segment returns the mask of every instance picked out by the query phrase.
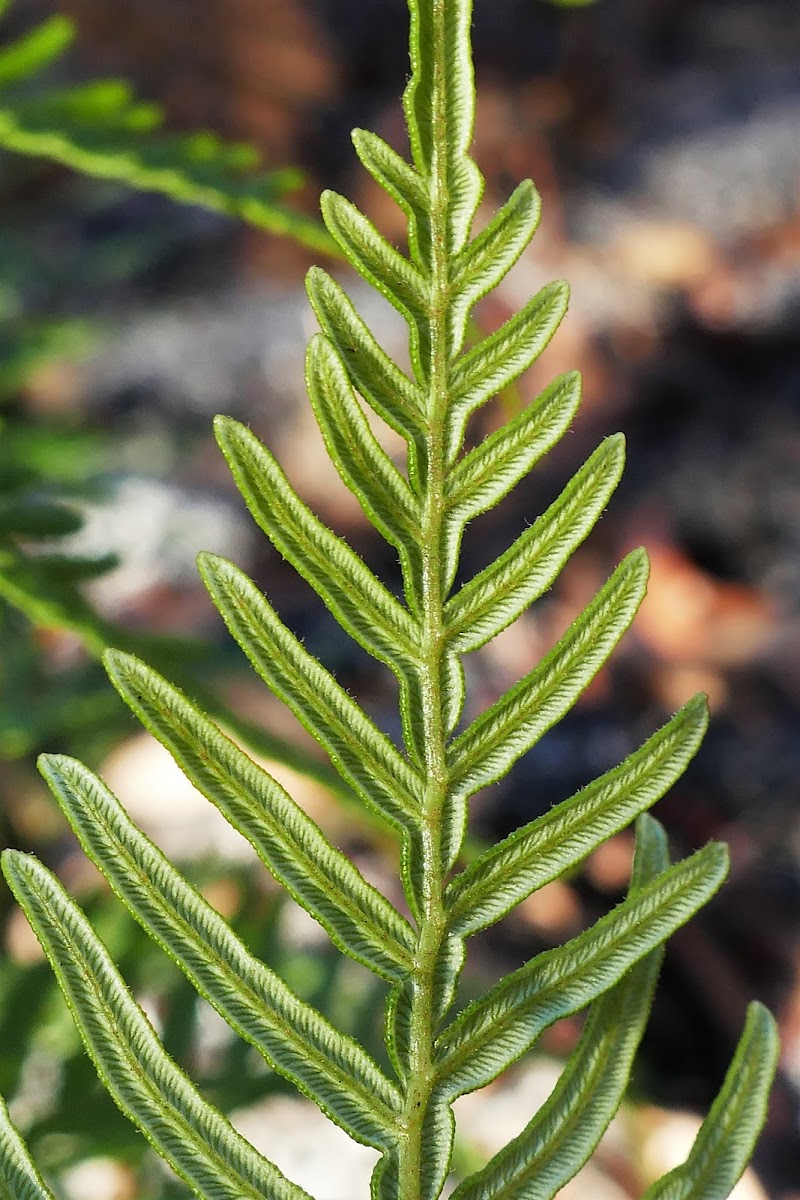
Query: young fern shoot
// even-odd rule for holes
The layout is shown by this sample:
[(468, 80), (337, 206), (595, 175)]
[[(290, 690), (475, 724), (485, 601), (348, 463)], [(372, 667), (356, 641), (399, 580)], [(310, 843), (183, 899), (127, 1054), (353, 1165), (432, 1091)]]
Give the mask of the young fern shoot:
[[(705, 702), (698, 696), (623, 763), (459, 870), (469, 797), (498, 778), (569, 710), (627, 630), (646, 589), (645, 552), (632, 552), (541, 663), (460, 732), (464, 695), (461, 657), (496, 636), (548, 587), (604, 509), (622, 471), (623, 441), (612, 436), (589, 458), (551, 507), (487, 568), (454, 591), (463, 528), (505, 496), (566, 431), (578, 405), (579, 380), (568, 374), (474, 450), (462, 450), (469, 415), (530, 366), (555, 331), (566, 307), (566, 285), (549, 284), (499, 330), (465, 350), (470, 310), (509, 270), (536, 231), (540, 203), (532, 183), (523, 183), (482, 231), (471, 236), (484, 181), (469, 153), (475, 104), (470, 45), (471, 0), (410, 0), (412, 74), (404, 99), (412, 163), (367, 131), (354, 133), (357, 156), (408, 217), (408, 256), (391, 246), (352, 204), (331, 192), (321, 200), (326, 227), (350, 262), (408, 321), (412, 374), (391, 362), (336, 281), (317, 268), (308, 275), (309, 296), (322, 328), (307, 352), (307, 387), (330, 457), (377, 529), (399, 551), (405, 598), (395, 598), (342, 539), (324, 526), (292, 489), (276, 460), (245, 427), (221, 417), (217, 438), (254, 518), (279, 550), (323, 599), (344, 629), (398, 678), (404, 748), (398, 749), (283, 623), (257, 587), (232, 563), (202, 555), (201, 572), (220, 613), (257, 672), (320, 742), (348, 786), (403, 838), (402, 879), (410, 920), (371, 886), (282, 788), (172, 685), (129, 654), (110, 652), (106, 667), (120, 694), (199, 788), (250, 842), (275, 878), (319, 921), (340, 950), (392, 984), (385, 1025), (392, 1077), (253, 956), (220, 917), (133, 824), (102, 782), (74, 760), (46, 755), (41, 768), (81, 843), (122, 901), (231, 1026), (350, 1136), (380, 1151), (373, 1200), (438, 1200), (452, 1167), (453, 1100), (487, 1084), (524, 1054), (554, 1021), (592, 1005), (583, 1035), (551, 1097), (518, 1137), (456, 1189), (457, 1200), (548, 1200), (584, 1165), (619, 1106), (649, 1010), (664, 941), (714, 894), (728, 869), (725, 847), (713, 844), (670, 866), (663, 830), (645, 811), (681, 776), (707, 725)], [(166, 1055), (100, 941), (56, 879), (35, 860), (11, 850), (4, 858), (6, 876), (47, 951), (100, 1075), (122, 1108), (199, 1197), (305, 1197), (244, 1141)], [(453, 1017), (450, 1013), (469, 938), (636, 819), (635, 866), (627, 899), (575, 939), (530, 961)], [(777, 1052), (774, 1021), (754, 1004), (725, 1083), (686, 1163), (650, 1189), (649, 1200), (724, 1200), (747, 1163), (763, 1119)], [(0, 1109), (0, 1162), (12, 1196), (49, 1197), (4, 1109)], [(408, 472), (400, 472), (373, 435), (361, 403), (372, 407), (408, 443)]]

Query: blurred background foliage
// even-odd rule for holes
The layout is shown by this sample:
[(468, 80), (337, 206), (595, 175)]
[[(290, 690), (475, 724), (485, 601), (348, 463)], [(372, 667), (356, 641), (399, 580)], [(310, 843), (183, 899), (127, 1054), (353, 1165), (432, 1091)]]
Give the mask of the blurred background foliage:
[[(96, 660), (107, 643), (139, 653), (206, 706), (278, 776), (368, 874), (391, 893), (396, 850), (365, 821), (302, 732), (245, 672), (195, 579), (194, 554), (203, 547), (230, 555), (263, 584), (287, 621), (397, 735), (392, 687), (250, 528), (209, 435), (213, 412), (233, 412), (268, 439), (307, 498), (394, 585), (399, 572), (326, 462), (304, 398), (301, 361), (311, 327), (301, 281), (305, 267), (329, 251), (315, 208), (321, 187), (345, 190), (399, 243), (399, 216), (354, 166), (349, 128), (371, 127), (402, 149), (398, 97), (406, 76), (406, 8), (399, 0), (15, 0), (0, 29), (0, 207), (0, 795), (4, 841), (39, 853), (74, 884), (173, 1053), (225, 1109), (257, 1114), (252, 1135), (281, 1137), (288, 1172), (323, 1200), (353, 1195), (370, 1165), (336, 1143), (220, 1028), (171, 967), (101, 890), (67, 839), (33, 769), (38, 751), (71, 752), (102, 772), (146, 830), (186, 867), (254, 948), (344, 1027), (366, 1035), (375, 999), (362, 975), (336, 966), (327, 946), (274, 891), (117, 700)], [(465, 546), (465, 570), (478, 569), (543, 508), (605, 432), (625, 430), (631, 465), (603, 523), (540, 605), (468, 663), (471, 708), (483, 706), (538, 659), (631, 545), (645, 541), (654, 559), (650, 595), (625, 645), (573, 713), (474, 810), (475, 837), (499, 837), (616, 763), (696, 689), (708, 692), (714, 717), (710, 736), (687, 777), (659, 807), (679, 853), (717, 836), (732, 842), (733, 880), (705, 916), (673, 940), (629, 1111), (568, 1195), (625, 1200), (670, 1166), (717, 1087), (750, 997), (775, 1008), (784, 1039), (782, 1071), (748, 1196), (800, 1194), (797, 1085), (800, 1078), (800, 830), (797, 819), (800, 550), (800, 84), (800, 17), (794, 0), (603, 0), (598, 5), (476, 0), (475, 33), (480, 104), (475, 138), (491, 213), (521, 176), (533, 176), (544, 197), (544, 218), (532, 250), (477, 314), (492, 329), (548, 278), (567, 277), (574, 293), (570, 317), (540, 364), (473, 429), (477, 438), (564, 368), (583, 369), (586, 401), (571, 436), (536, 472), (524, 490), (479, 524)], [(178, 1196), (95, 1083), (52, 982), (4, 891), (0, 904), (7, 957), (0, 974), (0, 1085), (61, 1195), (74, 1199)], [(589, 860), (578, 877), (549, 886), (475, 949), (470, 987), (574, 932), (622, 895), (631, 852), (624, 835)], [(489, 1154), (550, 1084), (557, 1057), (580, 1033), (565, 1021), (509, 1082), (462, 1106), (462, 1156), (472, 1164)], [(402, 356), (402, 331), (382, 304), (357, 286), (359, 304), (394, 355)]]

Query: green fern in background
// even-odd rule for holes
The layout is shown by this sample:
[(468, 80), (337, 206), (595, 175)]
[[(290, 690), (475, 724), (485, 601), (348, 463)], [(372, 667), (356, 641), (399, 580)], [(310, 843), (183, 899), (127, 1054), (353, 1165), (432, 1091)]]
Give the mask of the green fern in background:
[[(91, 462), (91, 440), (45, 430), (24, 432), (0, 425), (0, 604), (6, 602), (39, 628), (54, 629), (77, 635), (91, 658), (97, 661), (111, 644), (143, 656), (194, 692), (203, 705), (256, 752), (320, 782), (344, 803), (353, 805), (353, 796), (333, 770), (299, 750), (289, 740), (273, 734), (235, 712), (221, 695), (222, 657), (216, 647), (199, 639), (181, 638), (127, 630), (100, 615), (84, 593), (82, 585), (116, 566), (116, 556), (83, 557), (60, 546), (60, 539), (82, 527), (81, 506), (60, 496), (59, 479), (34, 468), (20, 469), (20, 463), (38, 443), (48, 442), (62, 449), (68, 444), (80, 462)], [(44, 701), (40, 695), (39, 652), (29, 639), (21, 641), (19, 631), (11, 631), (0, 686), (0, 755), (6, 759), (22, 757), (41, 745), (44, 732), (59, 738), (66, 732), (102, 726), (107, 739), (126, 728), (125, 713), (106, 686), (99, 688), (87, 674), (86, 687), (78, 687), (74, 679), (65, 680), (60, 690), (50, 681)], [(12, 616), (0, 610), (0, 620), (12, 623)]]
[[(0, 678), (0, 758), (19, 758), (42, 746), (44, 737), (60, 741), (90, 727), (115, 736), (124, 726), (125, 712), (88, 666), (46, 681), (39, 647), (22, 633), (14, 608), (37, 628), (56, 629), (78, 636), (90, 657), (96, 659), (112, 644), (140, 654), (175, 676), (254, 750), (318, 780), (346, 802), (352, 799), (334, 772), (231, 710), (217, 690), (202, 686), (206, 679), (220, 675), (215, 648), (185, 639), (149, 636), (123, 629), (99, 614), (84, 592), (85, 583), (115, 566), (113, 556), (85, 559), (58, 544), (82, 525), (81, 504), (99, 472), (103, 454), (102, 438), (43, 419), (17, 419), (14, 414), (0, 420), (0, 634), (3, 638), (4, 669)], [(59, 66), (75, 35), (71, 21), (56, 15), (0, 50), (0, 147), (37, 158), (48, 158), (95, 176), (163, 194), (172, 199), (227, 214), (322, 250), (333, 245), (322, 225), (291, 209), (282, 199), (301, 179), (296, 168), (260, 172), (258, 153), (250, 146), (225, 143), (209, 132), (170, 136), (162, 131), (162, 113), (156, 105), (135, 101), (130, 86), (121, 80), (100, 80), (74, 86), (55, 86), (48, 70)], [(26, 292), (61, 292), (77, 268), (83, 283), (103, 284), (121, 270), (131, 274), (165, 246), (157, 235), (135, 235), (130, 245), (118, 236), (113, 246), (61, 266), (21, 231), (6, 231), (0, 238), (0, 403), (8, 405), (36, 369), (65, 357), (79, 357), (102, 337), (98, 321), (38, 313)], [(159, 237), (175, 236), (169, 227)]]
[[(497, 635), (547, 589), (603, 511), (623, 469), (620, 437), (603, 442), (545, 513), (479, 575), (454, 589), (465, 524), (497, 504), (567, 430), (579, 401), (578, 377), (560, 377), (534, 403), (471, 451), (462, 448), (469, 416), (529, 366), (551, 338), (566, 308), (566, 286), (548, 285), (497, 332), (464, 350), (470, 310), (510, 269), (535, 232), (540, 205), (533, 185), (525, 182), (479, 234), (470, 236), (483, 181), (469, 154), (474, 107), (469, 0), (410, 0), (412, 77), (404, 99), (413, 164), (371, 133), (353, 135), (359, 159), (409, 217), (408, 258), (384, 240), (362, 214), (341, 197), (327, 192), (321, 204), (328, 232), (354, 267), (387, 297), (408, 322), (413, 375), (407, 375), (386, 356), (337, 283), (320, 269), (309, 273), (309, 294), (323, 332), (310, 345), (306, 373), (311, 400), (331, 458), (377, 529), (398, 549), (405, 599), (393, 596), (345, 542), (324, 527), (292, 489), (272, 455), (241, 424), (218, 420), (219, 443), (256, 521), (356, 640), (395, 674), (399, 683), (404, 749), (399, 750), (287, 628), (255, 585), (225, 559), (203, 555), (201, 571), (221, 615), (257, 671), (322, 744), (346, 786), (403, 839), (402, 878), (408, 913), (400, 912), (370, 884), (279, 785), (167, 680), (129, 653), (108, 652), (106, 666), (120, 694), (196, 784), (250, 842), (276, 879), (318, 920), (338, 948), (391, 986), (385, 1026), (390, 1069), (288, 987), (240, 938), (133, 824), (101, 780), (74, 759), (45, 755), (43, 773), (81, 843), (127, 908), (240, 1036), (349, 1134), (382, 1153), (373, 1181), (374, 1200), (436, 1200), (452, 1167), (453, 1099), (487, 1084), (525, 1053), (552, 1022), (591, 1005), (584, 1033), (552, 1095), (517, 1138), (455, 1190), (458, 1200), (551, 1198), (585, 1163), (621, 1101), (648, 1012), (664, 940), (714, 894), (728, 869), (725, 848), (713, 844), (670, 866), (663, 831), (645, 812), (679, 776), (699, 745), (706, 725), (705, 703), (696, 697), (624, 763), (460, 869), (468, 799), (498, 778), (569, 710), (629, 627), (646, 588), (647, 560), (642, 550), (630, 555), (542, 662), (486, 711), (465, 723), (462, 657)], [(167, 1054), (90, 923), (52, 873), (30, 856), (8, 850), (3, 870), (46, 951), (96, 1069), (118, 1105), (199, 1197), (300, 1199), (306, 1196), (242, 1138)], [(628, 898), (587, 932), (527, 963), (453, 1016), (451, 1012), (469, 938), (636, 819), (638, 844)], [(649, 1189), (648, 1198), (723, 1200), (745, 1167), (763, 1119), (777, 1052), (774, 1021), (754, 1004), (725, 1083), (685, 1165)], [(38, 1200), (50, 1194), (3, 1109), (0, 1160), (9, 1194)], [(400, 472), (373, 435), (358, 396), (404, 438), (408, 446), (407, 472)]]
[[(283, 196), (301, 183), (300, 173), (291, 168), (268, 172), (259, 171), (259, 154), (249, 145), (226, 143), (210, 132), (168, 136), (160, 131), (164, 116), (157, 105), (136, 101), (128, 84), (118, 79), (100, 80), (77, 86), (30, 92), (40, 73), (60, 59), (74, 38), (73, 22), (62, 16), (54, 16), (0, 52), (0, 146), (27, 155), (46, 157), (98, 177), (114, 180), (243, 219), (262, 229), (289, 237), (316, 250), (330, 249), (330, 241), (321, 225), (283, 203)], [(0, 0), (0, 16), (7, 9), (9, 0)]]

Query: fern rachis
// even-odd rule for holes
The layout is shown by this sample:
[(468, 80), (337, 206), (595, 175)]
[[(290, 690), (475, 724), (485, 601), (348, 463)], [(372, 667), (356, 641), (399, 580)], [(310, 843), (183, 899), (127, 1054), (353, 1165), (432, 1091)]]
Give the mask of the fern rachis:
[[(465, 693), (461, 657), (495, 636), (548, 586), (598, 518), (622, 471), (621, 439), (604, 442), (540, 519), (478, 576), (453, 590), (464, 525), (499, 501), (567, 429), (579, 398), (576, 376), (558, 379), (533, 405), (468, 454), (461, 449), (468, 416), (532, 363), (554, 332), (567, 304), (564, 285), (549, 285), (498, 332), (465, 350), (469, 312), (512, 266), (535, 232), (540, 207), (534, 187), (526, 182), (476, 237), (470, 235), (484, 184), (470, 153), (474, 98), (469, 39), (471, 0), (410, 0), (412, 77), (403, 100), (413, 156), (410, 164), (374, 135), (357, 130), (354, 142), (361, 161), (408, 215), (408, 258), (343, 198), (327, 192), (321, 203), (328, 230), (350, 262), (388, 298), (409, 323), (412, 376), (390, 361), (336, 283), (318, 268), (309, 275), (309, 294), (323, 331), (311, 343), (306, 367), (310, 396), (331, 458), (376, 527), (399, 550), (405, 599), (395, 597), (342, 539), (326, 528), (295, 493), (272, 454), (236, 421), (218, 419), (217, 438), (256, 521), (352, 636), (398, 677), (404, 748), (395, 746), (293, 634), (251, 581), (225, 559), (203, 555), (200, 569), (222, 617), (260, 675), (318, 739), (348, 786), (403, 838), (402, 875), (410, 922), (376, 891), (275, 782), (160, 675), (127, 654), (107, 654), (108, 672), (122, 696), (205, 794), (252, 843), (271, 872), (321, 924), (340, 949), (392, 984), (386, 1024), (391, 1076), (247, 951), (224, 922), (132, 824), (102, 782), (73, 760), (47, 756), (41, 767), (74, 830), (118, 896), (236, 1031), (350, 1135), (382, 1152), (373, 1183), (374, 1200), (438, 1200), (452, 1165), (453, 1099), (488, 1083), (525, 1053), (554, 1021), (592, 1004), (584, 1034), (551, 1097), (518, 1137), (457, 1189), (459, 1200), (548, 1200), (586, 1161), (619, 1104), (646, 1017), (665, 939), (715, 893), (728, 868), (725, 848), (713, 844), (670, 866), (663, 831), (645, 812), (684, 770), (706, 728), (706, 705), (696, 697), (624, 763), (460, 869), (468, 799), (499, 778), (571, 707), (631, 623), (647, 584), (644, 552), (631, 553), (540, 664), (458, 733)], [(98, 1070), (120, 1106), (201, 1197), (265, 1196), (301, 1200), (306, 1195), (243, 1142), (163, 1050), (96, 935), (54, 877), (35, 861), (12, 850), (5, 857), (6, 876), (49, 955)], [(636, 818), (635, 868), (628, 897), (586, 932), (518, 969), (453, 1017), (450, 1013), (469, 938)], [(652, 1187), (649, 1200), (723, 1200), (744, 1168), (761, 1124), (776, 1054), (774, 1023), (763, 1008), (754, 1005), (725, 1084), (686, 1164)], [(4, 1109), (0, 1113), (0, 1161), (13, 1196), (49, 1197)], [(408, 472), (397, 470), (369, 429), (362, 402), (374, 408), (408, 443)]]

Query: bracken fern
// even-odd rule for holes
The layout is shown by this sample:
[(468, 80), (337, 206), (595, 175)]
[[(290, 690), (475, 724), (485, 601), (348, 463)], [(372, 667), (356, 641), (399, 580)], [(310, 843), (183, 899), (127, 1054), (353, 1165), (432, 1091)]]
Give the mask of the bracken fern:
[[(262, 678), (317, 738), (350, 789), (402, 837), (402, 880), (409, 916), (402, 914), (372, 886), (279, 785), (170, 683), (132, 656), (116, 651), (105, 656), (110, 676), (122, 696), (198, 787), (251, 843), (276, 879), (321, 923), (339, 949), (391, 984), (385, 1031), (393, 1075), (296, 995), (245, 947), (219, 915), (136, 828), (101, 781), (72, 759), (45, 755), (41, 770), (85, 849), (123, 902), (231, 1026), (353, 1138), (382, 1152), (373, 1180), (374, 1200), (436, 1200), (451, 1169), (454, 1099), (489, 1083), (526, 1052), (552, 1022), (592, 1005), (583, 1035), (552, 1094), (519, 1136), (455, 1190), (458, 1200), (547, 1200), (581, 1168), (619, 1106), (647, 1016), (665, 939), (713, 895), (728, 869), (725, 848), (714, 844), (671, 866), (662, 829), (645, 812), (679, 776), (699, 745), (706, 723), (705, 703), (696, 697), (625, 762), (459, 870), (468, 799), (499, 778), (570, 708), (629, 627), (646, 588), (647, 556), (633, 551), (540, 664), (469, 725), (459, 729), (465, 693), (461, 657), (496, 636), (550, 585), (604, 509), (622, 471), (623, 441), (611, 437), (594, 453), (548, 510), (484, 571), (453, 591), (465, 524), (497, 503), (566, 431), (579, 400), (578, 376), (559, 378), (529, 407), (471, 451), (462, 450), (469, 415), (527, 369), (551, 338), (567, 306), (564, 284), (548, 285), (498, 331), (465, 350), (470, 310), (511, 268), (536, 231), (540, 205), (533, 184), (524, 182), (479, 234), (471, 236), (483, 180), (469, 153), (474, 107), (469, 0), (410, 0), (412, 77), (404, 101), (413, 159), (409, 164), (377, 136), (358, 130), (353, 137), (360, 161), (408, 215), (408, 257), (389, 244), (354, 206), (333, 192), (322, 197), (323, 219), (343, 254), (402, 314), (410, 328), (411, 376), (388, 359), (337, 283), (320, 269), (309, 273), (309, 295), (323, 331), (311, 343), (306, 364), (309, 393), (330, 456), (372, 523), (399, 551), (405, 599), (392, 595), (345, 542), (322, 524), (292, 489), (277, 462), (246, 428), (224, 417), (217, 422), (218, 440), (255, 520), (356, 641), (393, 671), (399, 684), (404, 750), (399, 750), (284, 624), (251, 580), (224, 558), (201, 556), (202, 575), (224, 620)], [(86, 919), (52, 874), (27, 855), (8, 851), (5, 874), (45, 948), (98, 1071), (119, 1105), (200, 1197), (305, 1197), (237, 1133), (168, 1056)], [(454, 1016), (450, 1014), (469, 936), (485, 928), (636, 819), (635, 867), (626, 901), (566, 945), (539, 955)], [(774, 1022), (754, 1004), (725, 1083), (686, 1163), (649, 1189), (650, 1200), (723, 1200), (743, 1170), (762, 1122), (777, 1051)], [(21, 1198), (50, 1196), (3, 1108), (0, 1152), (8, 1192)], [(370, 430), (362, 400), (407, 441), (407, 472), (400, 472)]]

